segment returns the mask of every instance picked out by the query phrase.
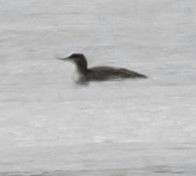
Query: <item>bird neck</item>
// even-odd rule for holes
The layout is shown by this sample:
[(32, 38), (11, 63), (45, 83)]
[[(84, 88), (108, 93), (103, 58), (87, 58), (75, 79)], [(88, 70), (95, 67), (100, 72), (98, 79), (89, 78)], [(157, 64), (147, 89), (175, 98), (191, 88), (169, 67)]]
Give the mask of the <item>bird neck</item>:
[(82, 67), (77, 65), (77, 70), (80, 74), (85, 75), (86, 75), (87, 72), (87, 68)]
[(84, 58), (80, 59), (80, 61), (76, 63), (77, 67), (77, 70), (80, 74), (85, 75), (86, 75), (86, 74), (88, 70), (87, 66), (87, 62), (85, 58), (83, 59)]

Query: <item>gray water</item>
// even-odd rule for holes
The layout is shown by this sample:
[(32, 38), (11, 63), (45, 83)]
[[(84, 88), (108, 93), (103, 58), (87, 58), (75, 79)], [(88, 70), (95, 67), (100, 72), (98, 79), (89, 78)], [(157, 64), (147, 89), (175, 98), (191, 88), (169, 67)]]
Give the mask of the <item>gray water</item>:
[[(26, 176), (35, 175), (39, 176), (90, 175), (124, 176), (131, 175), (148, 175), (152, 176), (165, 175), (170, 176), (177, 175), (196, 176), (196, 112), (195, 108), (196, 100), (196, 9), (196, 2), (192, 0), (124, 0), (120, 1), (114, 0), (65, 0), (41, 0), (15, 0), (0, 0), (0, 140), (0, 175), (5, 176), (21, 175)], [(97, 65), (108, 65), (125, 67), (148, 75), (150, 79), (103, 82), (94, 82), (86, 86), (80, 86), (75, 84), (72, 78), (74, 69), (73, 65), (59, 61), (54, 58), (68, 55), (73, 52), (84, 52), (88, 58), (90, 66)]]

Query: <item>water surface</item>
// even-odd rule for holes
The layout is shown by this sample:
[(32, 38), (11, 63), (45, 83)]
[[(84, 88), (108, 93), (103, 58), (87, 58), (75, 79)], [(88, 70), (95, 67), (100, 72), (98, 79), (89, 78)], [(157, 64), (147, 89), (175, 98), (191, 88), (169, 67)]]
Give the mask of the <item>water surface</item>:
[[(195, 147), (196, 143), (196, 112), (195, 108), (196, 100), (196, 62), (195, 58), (196, 32), (196, 3), (192, 0), (183, 1), (171, 0), (128, 1), (106, 0), (102, 1), (56, 0), (41, 1), (35, 0), (6, 1), (0, 0), (0, 81), (0, 175), (59, 175), (157, 175), (195, 175), (196, 155)], [(87, 55), (90, 66), (99, 65), (123, 66), (148, 75), (150, 79), (144, 80), (137, 80), (115, 81), (100, 83), (91, 83), (87, 86), (77, 86), (72, 79), (73, 66), (69, 63), (64, 63), (55, 59), (56, 56), (66, 56), (73, 52), (82, 52)]]

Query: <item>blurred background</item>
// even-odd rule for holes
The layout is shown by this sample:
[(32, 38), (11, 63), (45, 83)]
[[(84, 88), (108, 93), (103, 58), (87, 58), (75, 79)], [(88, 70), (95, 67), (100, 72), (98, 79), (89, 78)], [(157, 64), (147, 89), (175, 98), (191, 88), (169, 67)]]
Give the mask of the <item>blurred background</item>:
[[(196, 153), (196, 112), (195, 108), (196, 100), (196, 10), (196, 2), (192, 0), (185, 1), (181, 0), (124, 0), (120, 1), (114, 0), (81, 0), (15, 0), (0, 0), (0, 139), (0, 175), (31, 175), (35, 174), (46, 175), (134, 175), (196, 175)], [(73, 78), (74, 68), (72, 64), (59, 61), (55, 57), (64, 57), (74, 52), (82, 52), (87, 56), (90, 66), (99, 65), (107, 65), (125, 67), (148, 75), (149, 79), (102, 82), (94, 82), (86, 86), (80, 86), (74, 83)]]

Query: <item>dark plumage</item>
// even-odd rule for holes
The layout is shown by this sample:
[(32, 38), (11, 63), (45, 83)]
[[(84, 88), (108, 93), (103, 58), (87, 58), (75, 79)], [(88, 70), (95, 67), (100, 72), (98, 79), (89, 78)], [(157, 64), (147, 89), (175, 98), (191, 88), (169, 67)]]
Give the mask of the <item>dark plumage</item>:
[(124, 68), (118, 68), (106, 66), (100, 66), (88, 68), (88, 66), (86, 58), (84, 55), (84, 54), (75, 53), (65, 58), (61, 58), (59, 59), (64, 60), (71, 61), (76, 64), (78, 73), (79, 73), (80, 77), (78, 81), (80, 82), (95, 81), (104, 81), (109, 79), (126, 78), (147, 78), (147, 76)]

